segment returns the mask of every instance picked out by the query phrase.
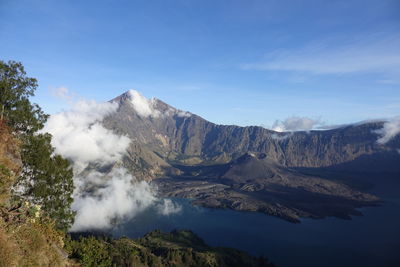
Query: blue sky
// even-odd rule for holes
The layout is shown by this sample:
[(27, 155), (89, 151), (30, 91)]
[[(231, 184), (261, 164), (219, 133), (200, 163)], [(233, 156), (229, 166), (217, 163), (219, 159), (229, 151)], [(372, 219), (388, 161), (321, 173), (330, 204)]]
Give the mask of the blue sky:
[(66, 0), (50, 1), (0, 0), (0, 59), (22, 61), (29, 75), (40, 80), (35, 99), (49, 114), (68, 108), (68, 101), (54, 97), (54, 91), (63, 86), (71, 95), (105, 102), (133, 87), (147, 97), (156, 97), (176, 107), (200, 115), (213, 122), (227, 124), (271, 126), (276, 119), (282, 120), (292, 116), (302, 116), (320, 120), (328, 124), (338, 124), (400, 115), (400, 1), (373, 0), (347, 1), (245, 0), (215, 1), (201, 0), (91, 1)]

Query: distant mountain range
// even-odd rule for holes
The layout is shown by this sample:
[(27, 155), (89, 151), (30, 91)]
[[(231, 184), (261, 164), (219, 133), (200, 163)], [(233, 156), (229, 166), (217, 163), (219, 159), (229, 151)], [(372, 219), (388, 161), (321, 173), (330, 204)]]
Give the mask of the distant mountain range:
[(157, 99), (146, 99), (135, 91), (129, 91), (110, 101), (119, 104), (117, 111), (104, 119), (103, 124), (114, 132), (128, 136), (132, 141), (123, 163), (137, 179), (152, 180), (160, 185), (160, 193), (171, 196), (196, 198), (194, 202), (206, 206), (231, 208), (241, 210), (255, 210), (278, 216), (291, 221), (298, 221), (298, 217), (312, 217), (319, 218), (327, 216), (347, 217), (358, 212), (354, 208), (367, 205), (374, 205), (378, 203), (377, 197), (362, 193), (336, 181), (332, 181), (307, 175), (301, 172), (301, 168), (316, 169), (328, 169), (344, 171), (372, 173), (385, 172), (400, 173), (400, 155), (397, 150), (400, 146), (400, 135), (383, 145), (377, 142), (379, 135), (375, 132), (383, 127), (383, 121), (350, 125), (324, 131), (277, 132), (257, 126), (243, 127), (231, 125), (217, 125), (189, 112), (179, 110)]

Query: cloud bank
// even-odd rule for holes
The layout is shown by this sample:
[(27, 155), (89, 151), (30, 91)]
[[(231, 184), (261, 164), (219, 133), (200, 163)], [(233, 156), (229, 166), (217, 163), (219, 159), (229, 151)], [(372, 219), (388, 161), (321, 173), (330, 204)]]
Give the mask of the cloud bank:
[[(147, 182), (143, 181), (139, 182), (135, 181), (129, 173), (123, 168), (115, 168), (110, 173), (106, 174), (93, 171), (87, 175), (81, 175), (77, 176), (79, 183), (78, 189), (75, 195), (75, 201), (73, 205), (73, 209), (77, 210), (76, 220), (70, 231), (78, 231), (96, 229), (107, 229), (127, 219), (133, 218), (137, 214), (153, 204), (156, 200), (153, 190)], [(95, 191), (89, 194), (86, 192), (93, 190), (94, 187)]]
[(400, 133), (400, 116), (397, 116), (388, 121), (384, 123), (384, 125), (382, 129), (376, 131), (380, 136), (377, 141), (380, 144), (385, 144), (388, 142), (393, 138)]
[[(71, 160), (73, 164), (75, 189), (72, 207), (77, 213), (74, 224), (70, 231), (99, 230), (110, 228), (121, 221), (130, 219), (148, 207), (159, 202), (152, 187), (146, 181), (138, 181), (128, 173), (126, 169), (121, 166), (121, 160), (130, 143), (130, 139), (122, 135), (118, 135), (103, 127), (101, 123), (104, 117), (116, 111), (118, 103), (100, 103), (93, 101), (79, 101), (71, 110), (52, 115), (49, 119), (43, 131), (53, 134), (52, 144), (55, 148), (55, 152)], [(158, 204), (162, 215), (180, 211), (178, 207), (168, 200)], [(108, 171), (98, 171), (104, 168)]]
[(90, 163), (96, 163), (102, 165), (110, 164), (119, 160), (124, 153), (130, 142), (129, 137), (117, 135), (102, 126), (101, 121), (104, 117), (116, 111), (118, 105), (115, 103), (98, 103), (94, 101), (79, 101), (70, 111), (62, 112), (51, 116), (43, 130), (53, 135), (52, 143), (56, 150), (56, 153), (60, 154), (74, 162), (74, 170), (79, 173)]
[(286, 119), (282, 121), (278, 120), (276, 120), (272, 127), (272, 130), (279, 132), (283, 132), (304, 131), (308, 131), (312, 129), (317, 125), (321, 125), (321, 121), (319, 119), (317, 120), (306, 117), (298, 117), (294, 116)]

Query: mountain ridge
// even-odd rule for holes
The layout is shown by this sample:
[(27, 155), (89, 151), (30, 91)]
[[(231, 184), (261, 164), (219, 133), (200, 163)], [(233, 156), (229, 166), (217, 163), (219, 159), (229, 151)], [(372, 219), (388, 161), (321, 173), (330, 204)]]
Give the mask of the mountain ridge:
[[(376, 163), (383, 154), (390, 155), (395, 161), (399, 159), (396, 148), (400, 146), (400, 138), (396, 138), (385, 145), (381, 145), (376, 142), (378, 135), (375, 131), (383, 127), (384, 122), (373, 122), (347, 126), (335, 129), (319, 131), (282, 133), (256, 126), (217, 125), (194, 114), (176, 109), (162, 101), (155, 98), (148, 100), (143, 97), (143, 101), (154, 109), (160, 111), (155, 115), (141, 116), (136, 110), (131, 101), (133, 94), (129, 91), (110, 101), (119, 104), (117, 112), (104, 119), (105, 126), (121, 134), (127, 135), (133, 140), (148, 154), (167, 169), (173, 170), (170, 163), (187, 164), (203, 164), (226, 163), (248, 152), (260, 152), (268, 154), (271, 159), (284, 166), (291, 167), (309, 167), (313, 168), (326, 167), (332, 167), (353, 161), (362, 156), (377, 156)], [(368, 163), (365, 168), (381, 168), (380, 164), (373, 167)], [(157, 176), (162, 172), (160, 168), (156, 168)], [(400, 172), (400, 168), (395, 168), (391, 171)], [(388, 170), (385, 165), (384, 170)]]
[[(323, 177), (322, 170), (331, 168), (339, 173), (358, 172), (384, 172), (400, 173), (400, 154), (396, 151), (400, 144), (400, 137), (397, 136), (384, 145), (377, 142), (379, 136), (377, 131), (384, 126), (383, 120), (347, 126), (331, 130), (305, 131), (282, 133), (256, 126), (243, 127), (232, 125), (220, 125), (210, 122), (195, 114), (179, 110), (156, 98), (147, 99), (135, 91), (131, 90), (110, 101), (118, 104), (117, 111), (104, 118), (103, 125), (107, 128), (130, 138), (131, 142), (122, 164), (139, 180), (146, 180), (157, 186), (160, 196), (169, 197), (190, 198), (194, 204), (215, 208), (226, 208), (244, 211), (256, 211), (279, 217), (291, 222), (300, 222), (300, 218), (323, 218), (331, 216), (348, 219), (353, 215), (362, 215), (356, 208), (379, 205), (380, 201), (376, 196), (362, 192), (334, 178)], [(302, 168), (314, 169), (303, 173)]]

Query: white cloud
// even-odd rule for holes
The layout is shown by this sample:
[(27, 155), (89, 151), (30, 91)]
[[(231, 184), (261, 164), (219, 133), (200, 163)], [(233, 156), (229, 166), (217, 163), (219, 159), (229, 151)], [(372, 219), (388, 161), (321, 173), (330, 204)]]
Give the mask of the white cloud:
[(51, 116), (48, 121), (43, 131), (50, 132), (53, 136), (52, 143), (55, 148), (57, 153), (72, 160), (75, 164), (76, 171), (79, 172), (89, 163), (94, 163), (109, 164), (118, 160), (124, 153), (130, 142), (129, 137), (117, 135), (102, 126), (101, 121), (106, 115), (110, 114), (116, 110), (118, 105), (115, 103), (98, 103), (94, 101), (80, 101), (69, 111), (59, 113)]
[(321, 121), (319, 119), (317, 120), (306, 117), (299, 117), (293, 116), (295, 117), (290, 117), (282, 121), (278, 120), (276, 120), (272, 127), (272, 130), (279, 132), (296, 131), (308, 131), (312, 129), (317, 125), (321, 125)]
[[(104, 117), (116, 111), (118, 103), (98, 103), (94, 101), (80, 101), (69, 111), (59, 113), (51, 116), (43, 130), (53, 135), (52, 143), (56, 152), (73, 161), (75, 187), (73, 209), (77, 211), (76, 220), (71, 230), (75, 231), (110, 228), (116, 223), (122, 220), (131, 218), (150, 205), (156, 200), (155, 193), (147, 182), (137, 182), (120, 164), (121, 159), (130, 143), (130, 139), (125, 136), (120, 136), (105, 128), (101, 123)], [(91, 168), (94, 163), (97, 167), (114, 166), (110, 172), (100, 172)]]
[(175, 115), (179, 117), (190, 117), (191, 115), (191, 113), (186, 111), (184, 111), (169, 107), (163, 114), (164, 117), (164, 115), (167, 116), (173, 116)]
[[(76, 178), (84, 184), (78, 187), (75, 199), (72, 208), (78, 211), (74, 224), (71, 231), (81, 231), (93, 229), (106, 229), (111, 227), (115, 224), (133, 217), (154, 203), (156, 198), (152, 189), (149, 184), (144, 181), (138, 182), (132, 179), (132, 176), (128, 174), (126, 170), (122, 168), (114, 168), (112, 172), (106, 175), (98, 172), (92, 172), (88, 175)], [(94, 186), (85, 180), (95, 181), (97, 182), (102, 181), (101, 186)], [(93, 187), (97, 189), (90, 194), (84, 193)]]
[(182, 208), (182, 206), (176, 203), (169, 199), (163, 199), (163, 202), (158, 204), (157, 205), (156, 207), (159, 214), (164, 215), (169, 215), (181, 212)]
[(380, 135), (380, 138), (376, 141), (380, 144), (384, 144), (388, 142), (393, 138), (400, 133), (400, 116), (397, 116), (386, 122), (384, 124), (383, 128), (376, 131), (374, 131)]
[(193, 115), (189, 112), (185, 111), (184, 111), (179, 110), (177, 114), (177, 116), (182, 117), (189, 117)]
[(57, 98), (62, 100), (66, 100), (68, 101), (72, 99), (72, 96), (67, 87), (61, 86), (62, 87), (50, 88), (50, 91), (51, 95)]
[(151, 116), (155, 118), (159, 117), (162, 114), (154, 107), (155, 103), (155, 99), (148, 99), (140, 94), (138, 91), (134, 90), (130, 90), (128, 91), (130, 98), (130, 100), (134, 108), (139, 115), (143, 117), (147, 117)]
[(350, 43), (340, 44), (330, 41), (322, 41), (316, 42), (302, 49), (284, 50), (278, 50), (268, 54), (264, 60), (260, 62), (243, 64), (242, 69), (292, 71), (315, 74), (338, 74), (362, 72), (370, 72), (390, 74), (399, 74), (400, 64), (400, 52), (398, 48), (400, 45), (400, 36), (366, 36)]

